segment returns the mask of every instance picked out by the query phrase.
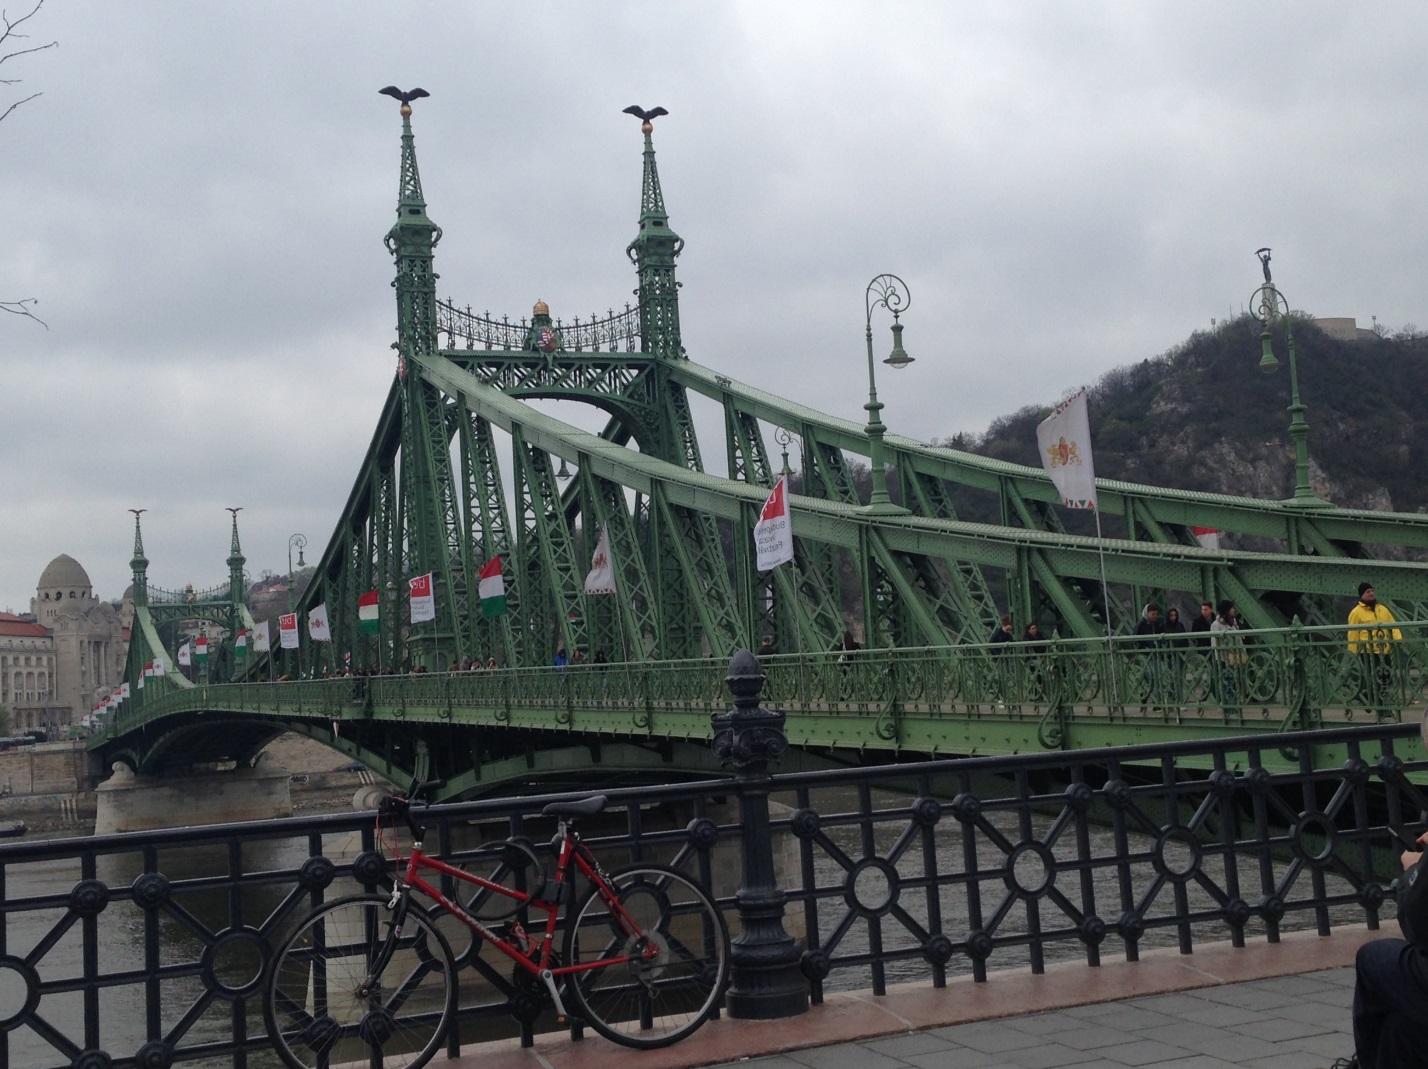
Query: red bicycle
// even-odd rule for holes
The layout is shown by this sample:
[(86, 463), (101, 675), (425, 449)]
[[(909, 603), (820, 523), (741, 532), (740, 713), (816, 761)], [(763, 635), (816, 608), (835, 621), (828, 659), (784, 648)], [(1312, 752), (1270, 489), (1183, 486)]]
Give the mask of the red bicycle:
[[(606, 796), (549, 804), (541, 811), (560, 821), (555, 876), (547, 881), (535, 853), (518, 840), (509, 840), (499, 849), (533, 874), (529, 892), (474, 874), (423, 853), (424, 828), (414, 821), (410, 796), (385, 798), (378, 811), (378, 842), (384, 817), (405, 820), (414, 842), (389, 895), (356, 895), (325, 903), (304, 919), (275, 955), (267, 980), (264, 1007), (269, 1036), (285, 1063), (293, 1069), (323, 1069), (350, 1064), (376, 1069), (419, 1069), (441, 1048), (457, 1009), (459, 983), (454, 955), (436, 921), (448, 914), (512, 961), (518, 986), (554, 1006), (562, 1018), (573, 1014), (610, 1040), (636, 1048), (662, 1047), (691, 1035), (716, 1009), (728, 984), (729, 934), (719, 909), (699, 885), (672, 867), (642, 862), (607, 874), (575, 831), (575, 820), (601, 812)], [(447, 876), (476, 888), (467, 908), (423, 878), (423, 873)], [(544, 921), (531, 932), (512, 920), (501, 933), (488, 926), (523, 911), (544, 913)], [(577, 871), (591, 886), (573, 908)], [(564, 942), (558, 954), (554, 942), (564, 909)], [(415, 891), (432, 901), (431, 907), (413, 900)]]

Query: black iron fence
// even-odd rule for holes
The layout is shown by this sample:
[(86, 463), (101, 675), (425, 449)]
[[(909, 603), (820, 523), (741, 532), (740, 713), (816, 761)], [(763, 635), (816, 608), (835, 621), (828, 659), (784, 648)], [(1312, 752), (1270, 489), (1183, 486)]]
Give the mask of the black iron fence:
[[(736, 769), (731, 778), (613, 790), (607, 814), (582, 830), (605, 865), (658, 858), (697, 876), (751, 938), (737, 944), (730, 1009), (736, 1016), (794, 1012), (829, 990), (922, 980), (940, 988), (957, 971), (986, 981), (990, 969), (1077, 959), (1096, 967), (1107, 954), (1134, 960), (1147, 945), (1275, 941), (1286, 928), (1379, 922), (1402, 844), (1422, 831), (1428, 796), (1415, 780), (1428, 766), (1415, 727), (1396, 724), (1161, 746), (953, 760), (769, 776), (764, 765), (782, 749), (781, 716), (758, 707), (759, 678), (735, 670), (736, 709), (716, 719), (715, 749)], [(0, 858), (0, 1069), (275, 1065), (261, 1026), (261, 982), (269, 954), (313, 904), (387, 879), (370, 815), (357, 813), (6, 845)], [(508, 836), (526, 839), (547, 862), (553, 824), (538, 813), (552, 795), (437, 806), (428, 815), (428, 849), (510, 880), (529, 879), (497, 845)], [(555, 1026), (538, 996), (464, 929), (444, 925), (462, 968), (461, 1012), (450, 1045)], [(1296, 771), (1269, 771), (1287, 748), (1299, 759)]]

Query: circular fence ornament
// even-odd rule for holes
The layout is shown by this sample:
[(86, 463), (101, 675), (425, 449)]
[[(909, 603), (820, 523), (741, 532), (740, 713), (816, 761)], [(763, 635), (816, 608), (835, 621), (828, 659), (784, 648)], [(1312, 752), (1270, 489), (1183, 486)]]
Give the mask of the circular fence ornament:
[(302, 888), (310, 892), (323, 890), (331, 884), (336, 874), (336, 867), (327, 857), (317, 856), (308, 858), (301, 866), (298, 877), (298, 881)]
[(352, 876), (361, 883), (368, 886), (379, 884), (387, 879), (388, 864), (386, 859), (377, 851), (368, 850), (360, 853), (354, 859), (352, 863)]
[(250, 928), (238, 928), (225, 931), (205, 950), (200, 962), (200, 974), (208, 986), (222, 996), (233, 998), (249, 994), (256, 990), (261, 980), (268, 955), (268, 947), (258, 930)]
[(0, 958), (0, 1033), (7, 1032), (21, 1024), (23, 1020), (35, 1011), (40, 998), (39, 977), (34, 968), (19, 957), (5, 956)]
[(135, 1062), (139, 1069), (171, 1069), (174, 1062), (174, 1048), (169, 1043), (159, 1040), (146, 1043), (135, 1055)]
[(800, 962), (800, 969), (810, 980), (819, 981), (825, 980), (831, 972), (831, 959), (827, 953), (821, 950), (811, 950), (803, 952)]
[(88, 879), (77, 882), (69, 894), (68, 907), (71, 912), (81, 917), (96, 916), (106, 908), (110, 899), (110, 891), (106, 884), (98, 880)]
[(141, 908), (147, 911), (157, 910), (169, 900), (171, 892), (170, 882), (162, 873), (148, 872), (137, 876), (131, 885), (130, 891), (133, 901)]
[(954, 949), (951, 939), (943, 934), (937, 933), (930, 936), (923, 944), (922, 951), (924, 958), (931, 964), (935, 966), (945, 965), (952, 957)]

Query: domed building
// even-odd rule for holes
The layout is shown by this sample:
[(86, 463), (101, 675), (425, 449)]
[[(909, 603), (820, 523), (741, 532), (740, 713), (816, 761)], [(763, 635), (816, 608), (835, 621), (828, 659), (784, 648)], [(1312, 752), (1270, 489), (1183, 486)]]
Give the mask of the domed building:
[(121, 682), (126, 654), (127, 636), (121, 609), (95, 596), (87, 571), (72, 557), (61, 553), (44, 568), (38, 582), (29, 621), (17, 617), (0, 621), (0, 676), (8, 675), (8, 680), (0, 683), (0, 702), (13, 710), (12, 728), (59, 727), (79, 721), (90, 712), (96, 699)]

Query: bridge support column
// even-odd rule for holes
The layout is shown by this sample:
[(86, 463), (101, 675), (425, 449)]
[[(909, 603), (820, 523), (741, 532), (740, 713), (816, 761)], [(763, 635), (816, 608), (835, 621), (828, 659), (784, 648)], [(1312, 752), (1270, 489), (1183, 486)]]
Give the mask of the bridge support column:
[(95, 834), (284, 817), (292, 815), (289, 772), (262, 754), (254, 766), (226, 771), (189, 772), (159, 776), (135, 774), (128, 766), (116, 762), (111, 776), (97, 786)]
[(725, 1003), (732, 1018), (765, 1019), (795, 1016), (808, 1010), (809, 986), (800, 968), (801, 948), (783, 926), (785, 894), (777, 883), (770, 829), (768, 764), (785, 750), (784, 713), (760, 708), (760, 696), (765, 677), (752, 653), (741, 649), (732, 657), (726, 682), (733, 694), (734, 710), (712, 715), (715, 754), (736, 770), (741, 821), (742, 883), (735, 897), (742, 929), (731, 946), (732, 979)]

